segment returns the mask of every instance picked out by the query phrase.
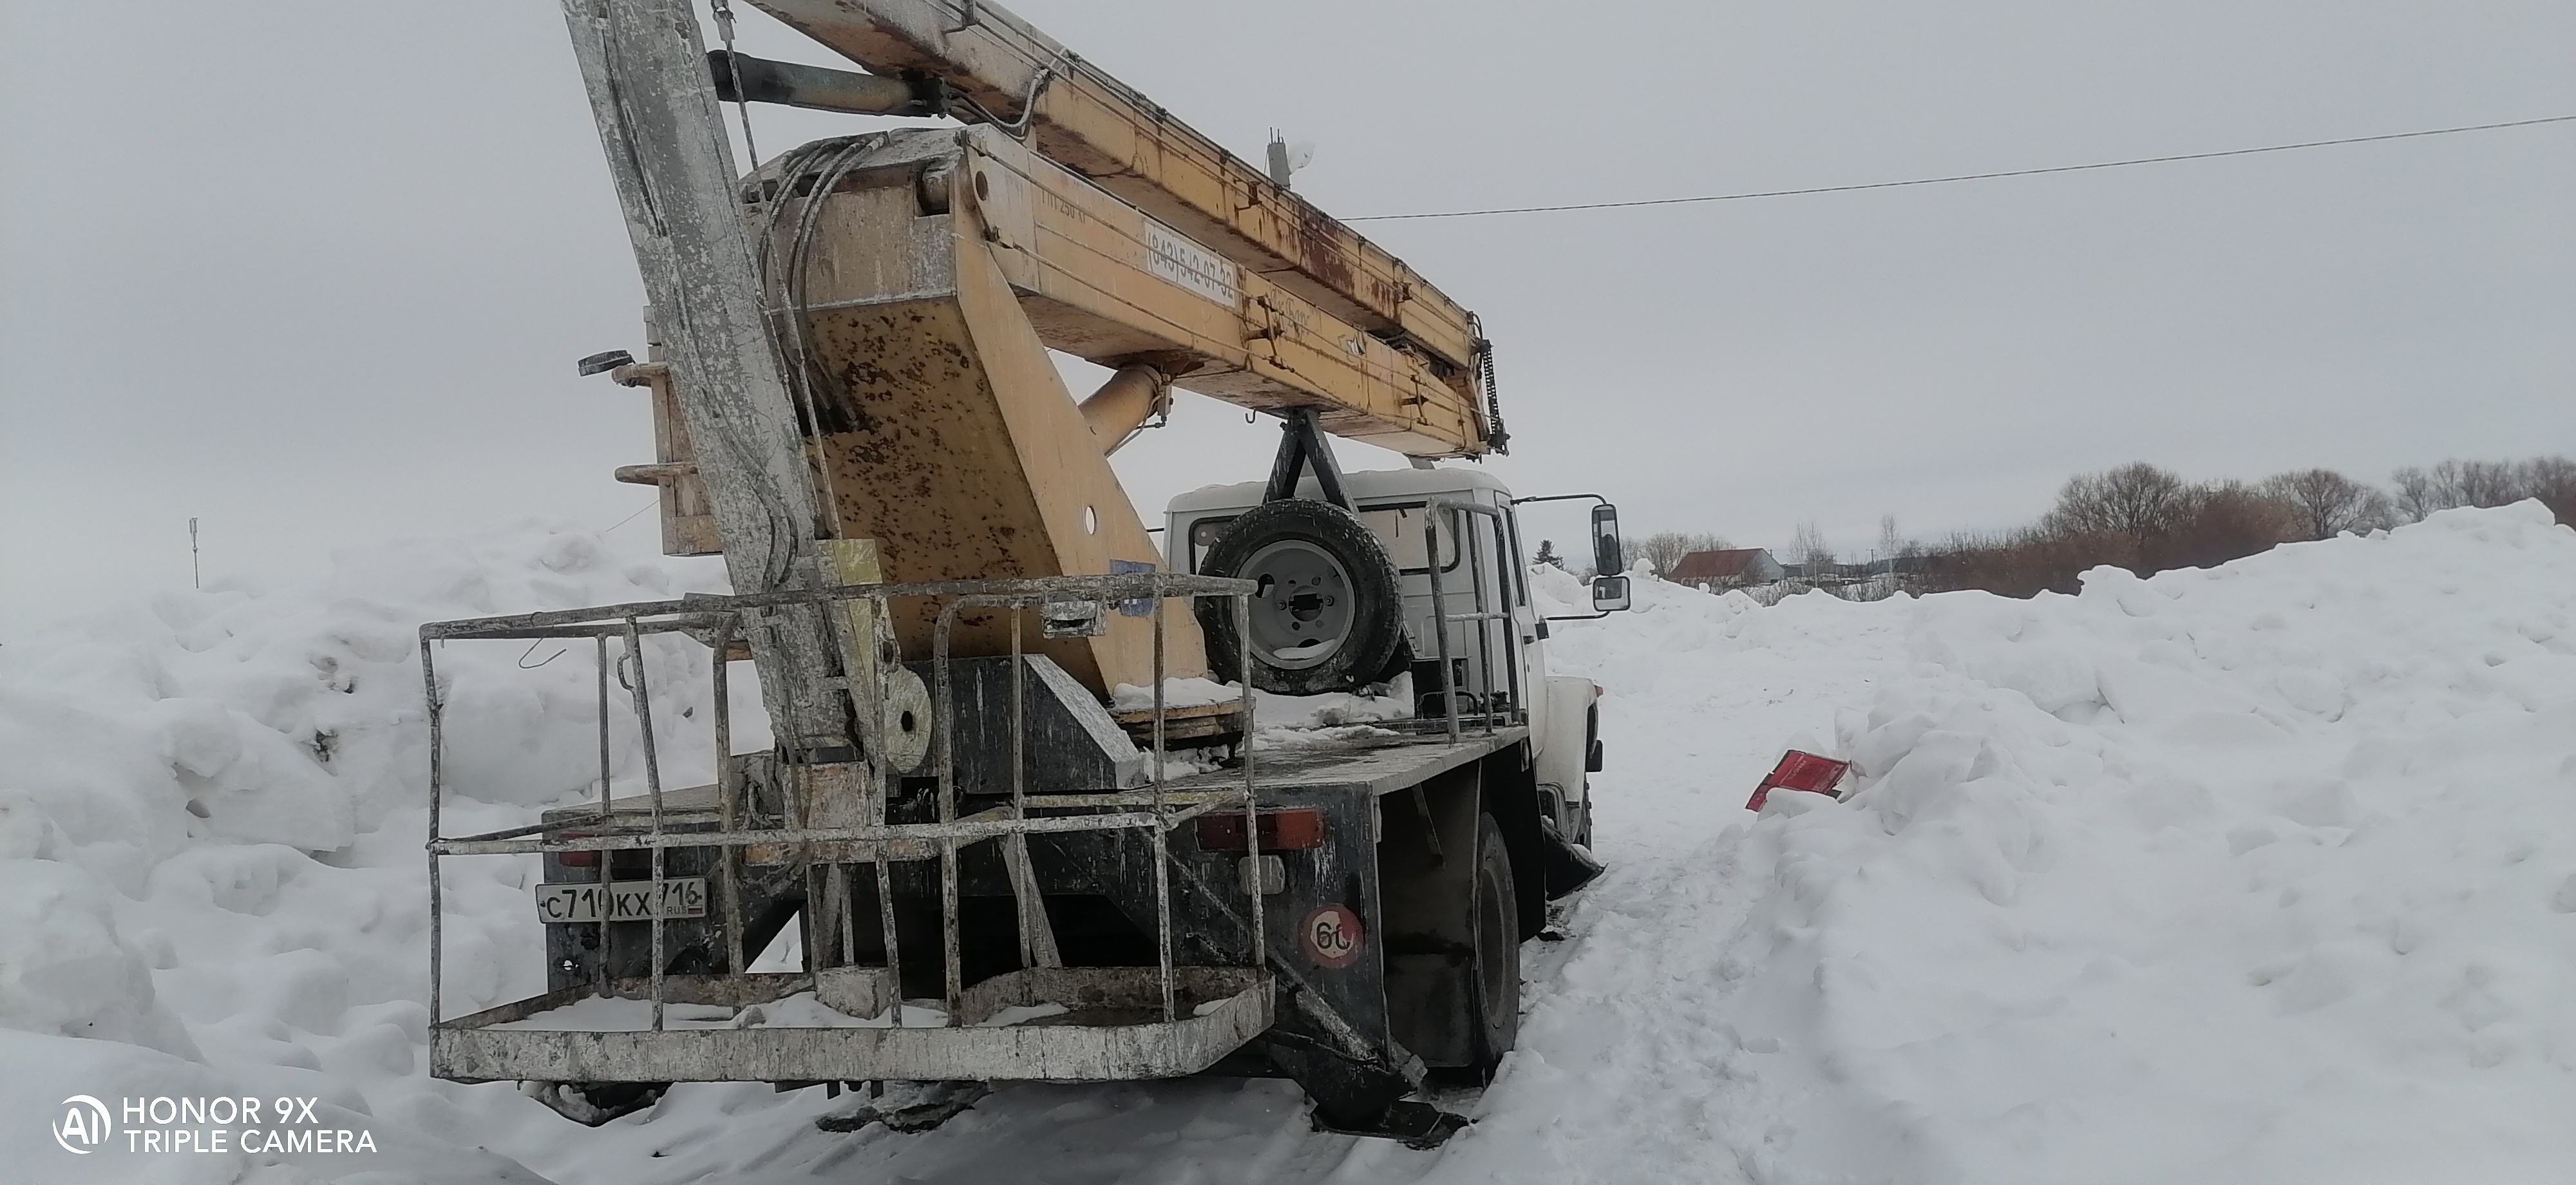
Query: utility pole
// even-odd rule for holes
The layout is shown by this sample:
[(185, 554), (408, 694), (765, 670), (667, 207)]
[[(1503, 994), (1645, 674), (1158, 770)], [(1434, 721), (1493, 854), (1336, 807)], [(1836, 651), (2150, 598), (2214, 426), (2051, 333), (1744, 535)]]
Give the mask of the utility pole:
[(188, 522), (191, 552), (192, 576), (192, 587), (201, 591), (202, 587), (201, 565), (199, 555), (199, 539), (198, 518), (192, 516)]

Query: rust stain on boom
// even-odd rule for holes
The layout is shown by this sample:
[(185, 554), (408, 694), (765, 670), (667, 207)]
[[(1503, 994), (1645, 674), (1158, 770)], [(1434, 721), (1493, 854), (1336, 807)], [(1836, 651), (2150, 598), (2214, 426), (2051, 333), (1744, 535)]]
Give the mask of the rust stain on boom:
[[(1353, 270), (1351, 262), (1357, 242), (1344, 243), (1345, 237), (1356, 240), (1347, 227), (1311, 206), (1305, 206), (1299, 213), (1296, 238), (1301, 269), (1315, 279), (1336, 291), (1346, 292), (1353, 288)], [(1378, 278), (1371, 283), (1379, 303), (1394, 304), (1383, 299), (1391, 283)]]

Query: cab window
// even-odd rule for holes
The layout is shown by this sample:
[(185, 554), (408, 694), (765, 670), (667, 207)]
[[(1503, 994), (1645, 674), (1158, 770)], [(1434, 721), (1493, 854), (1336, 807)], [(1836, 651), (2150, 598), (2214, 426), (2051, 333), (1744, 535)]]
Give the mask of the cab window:
[[(1428, 509), (1419, 504), (1361, 508), (1358, 516), (1386, 548), (1400, 573), (1419, 574), (1429, 570), (1422, 525)], [(1238, 515), (1228, 515), (1195, 519), (1190, 524), (1185, 542), (1188, 571), (1199, 573), (1205, 556)], [(1444, 572), (1456, 571), (1461, 561), (1452, 523), (1445, 517), (1436, 525)]]

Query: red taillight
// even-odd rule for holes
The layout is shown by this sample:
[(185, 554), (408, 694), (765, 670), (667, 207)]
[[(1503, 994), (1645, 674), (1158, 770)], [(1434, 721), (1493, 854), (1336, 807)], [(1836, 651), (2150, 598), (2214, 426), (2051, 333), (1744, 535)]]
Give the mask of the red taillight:
[[(600, 861), (600, 852), (593, 850), (579, 850), (554, 853), (563, 867), (576, 867), (583, 868), (596, 867)], [(584, 839), (592, 837), (590, 833), (566, 832), (558, 837), (562, 839)]]
[[(1293, 808), (1259, 812), (1259, 847), (1264, 852), (1314, 849), (1323, 845), (1325, 831), (1323, 811), (1313, 808)], [(1196, 821), (1196, 834), (1200, 850), (1210, 852), (1242, 852), (1248, 850), (1244, 834), (1244, 817), (1240, 812), (1221, 811), (1198, 817)]]

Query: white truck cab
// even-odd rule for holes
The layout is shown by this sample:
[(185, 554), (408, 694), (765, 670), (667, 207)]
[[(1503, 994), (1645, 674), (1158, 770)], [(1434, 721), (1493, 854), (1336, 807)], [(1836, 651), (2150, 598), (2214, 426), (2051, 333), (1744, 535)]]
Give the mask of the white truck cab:
[[(1503, 482), (1480, 469), (1411, 468), (1340, 474), (1354, 513), (1393, 563), (1404, 604), (1401, 645), (1374, 681), (1410, 688), (1421, 717), (1446, 715), (1452, 689), (1467, 726), (1516, 721), (1528, 724), (1543, 813), (1575, 844), (1590, 843), (1588, 774), (1601, 764), (1596, 686), (1586, 677), (1551, 673), (1546, 657), (1549, 622), (1531, 596), (1515, 498)], [(1228, 574), (1264, 581), (1276, 593), (1252, 599), (1249, 643), (1258, 660), (1274, 665), (1326, 663), (1363, 625), (1342, 612), (1344, 592), (1355, 579), (1330, 554), (1290, 543), (1272, 544)], [(1165, 561), (1173, 572), (1204, 573), (1209, 555), (1239, 516), (1264, 503), (1265, 482), (1207, 486), (1175, 497), (1166, 508)], [(1611, 560), (1607, 578), (1595, 580), (1593, 616), (1627, 607), (1626, 579), (1617, 575), (1616, 513), (1603, 503), (1595, 515), (1595, 557)], [(1320, 499), (1318, 483), (1309, 475), (1296, 490), (1302, 499)], [(1445, 639), (1434, 616), (1448, 619)], [(1435, 594), (1446, 611), (1435, 615)]]

